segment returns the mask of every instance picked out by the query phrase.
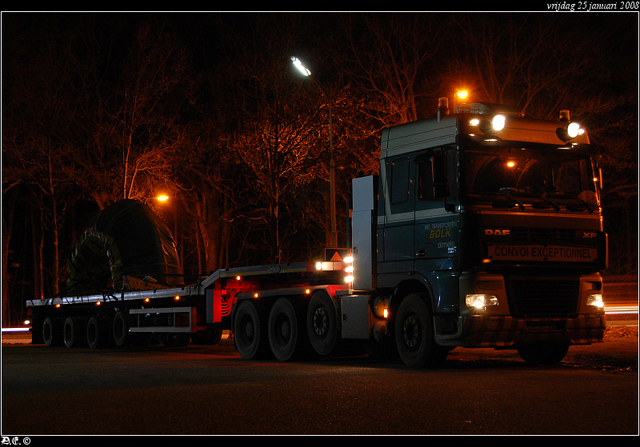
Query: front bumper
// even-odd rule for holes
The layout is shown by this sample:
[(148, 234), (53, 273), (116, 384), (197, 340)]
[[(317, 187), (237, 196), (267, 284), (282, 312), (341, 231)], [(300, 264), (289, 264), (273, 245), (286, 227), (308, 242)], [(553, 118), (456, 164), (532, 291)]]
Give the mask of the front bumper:
[(525, 343), (564, 342), (575, 345), (587, 344), (603, 342), (604, 334), (606, 327), (606, 319), (604, 315), (580, 315), (574, 318), (551, 318), (529, 319), (513, 318), (509, 316), (470, 315), (458, 317), (456, 334), (436, 334), (436, 343), (445, 346), (482, 347), (510, 347)]

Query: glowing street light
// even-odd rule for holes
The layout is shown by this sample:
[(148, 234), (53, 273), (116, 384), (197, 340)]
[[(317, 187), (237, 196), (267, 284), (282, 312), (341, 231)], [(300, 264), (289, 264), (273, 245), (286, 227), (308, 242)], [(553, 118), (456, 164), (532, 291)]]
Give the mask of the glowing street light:
[(335, 167), (332, 140), (332, 114), (331, 109), (332, 97), (324, 87), (311, 73), (298, 58), (292, 56), (291, 59), (293, 64), (304, 76), (313, 78), (318, 84), (328, 98), (329, 112), (329, 142), (330, 158), (329, 162), (330, 188), (330, 203), (331, 233), (330, 242), (332, 249), (337, 247), (336, 211), (335, 198)]
[(299, 59), (295, 57), (291, 57), (291, 59), (295, 67), (305, 76), (311, 76), (311, 72), (307, 69)]
[(165, 194), (161, 194), (156, 197), (156, 198), (158, 201), (163, 202), (167, 201), (169, 198), (169, 196)]

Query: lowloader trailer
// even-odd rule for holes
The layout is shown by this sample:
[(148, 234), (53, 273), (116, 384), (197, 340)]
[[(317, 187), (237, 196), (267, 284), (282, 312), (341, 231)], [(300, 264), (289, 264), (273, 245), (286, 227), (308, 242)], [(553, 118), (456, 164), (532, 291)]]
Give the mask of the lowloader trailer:
[(607, 267), (607, 234), (603, 230), (601, 199), (602, 171), (597, 167), (597, 151), (591, 146), (586, 130), (571, 120), (568, 111), (561, 111), (559, 120), (539, 120), (524, 116), (519, 110), (496, 104), (462, 104), (450, 115), (445, 97), (440, 102), (436, 118), (385, 128), (381, 139), (380, 174), (353, 179), (348, 250), (352, 258), (336, 262), (282, 264), (220, 270), (193, 286), (145, 288), (145, 279), (134, 291), (129, 283), (142, 281), (123, 274), (121, 291), (105, 294), (61, 297), (26, 303), (33, 313), (34, 340), (47, 344), (65, 343), (69, 348), (81, 341), (94, 348), (109, 344), (126, 345), (133, 337), (159, 335), (166, 345), (182, 345), (190, 341), (216, 343), (224, 327), (233, 333), (234, 344), (243, 359), (274, 358), (283, 362), (310, 355), (326, 356), (336, 351), (340, 346), (357, 347), (372, 356), (397, 354), (411, 368), (439, 365), (454, 347), (514, 349), (530, 364), (559, 363), (572, 345), (602, 342), (606, 326), (601, 273)]

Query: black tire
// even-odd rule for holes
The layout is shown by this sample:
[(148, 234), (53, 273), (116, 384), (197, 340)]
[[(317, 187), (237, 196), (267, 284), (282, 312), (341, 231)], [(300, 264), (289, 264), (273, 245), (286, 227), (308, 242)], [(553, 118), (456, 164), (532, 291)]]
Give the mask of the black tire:
[(68, 260), (69, 278), (66, 291), (67, 295), (77, 295), (98, 294), (106, 290), (123, 291), (124, 276), (142, 279), (148, 276), (163, 285), (177, 286), (182, 284), (182, 275), (177, 248), (170, 231), (161, 219), (146, 205), (135, 200), (125, 199), (117, 202), (98, 213), (75, 242)]
[(307, 330), (310, 343), (313, 349), (318, 355), (323, 356), (330, 354), (334, 349), (339, 338), (338, 321), (335, 307), (329, 295), (324, 291), (316, 291), (311, 298), (307, 310)]
[(110, 334), (108, 330), (108, 326), (104, 318), (97, 316), (93, 316), (87, 321), (86, 334), (88, 347), (92, 349), (101, 349), (108, 346), (110, 338)]
[(43, 321), (42, 334), (44, 345), (48, 347), (58, 346), (62, 345), (62, 329), (59, 320), (51, 317), (48, 317)]
[(129, 329), (130, 325), (128, 313), (125, 311), (118, 311), (115, 315), (113, 320), (112, 329), (113, 341), (117, 347), (122, 347), (126, 346), (130, 343), (132, 338), (129, 333)]
[(69, 348), (79, 347), (84, 345), (85, 338), (84, 337), (84, 329), (82, 325), (82, 320), (78, 317), (67, 317), (63, 325), (63, 340), (66, 347)]
[(445, 359), (448, 351), (435, 343), (434, 333), (431, 313), (424, 298), (417, 294), (411, 294), (402, 301), (397, 312), (395, 324), (395, 338), (398, 352), (405, 365), (413, 368), (434, 367), (442, 363)]
[(527, 363), (533, 365), (551, 365), (559, 363), (567, 354), (569, 347), (569, 343), (532, 343), (528, 344), (524, 344), (517, 347), (517, 350), (521, 358)]
[(238, 303), (234, 313), (233, 328), (234, 341), (236, 349), (243, 358), (248, 360), (265, 358), (269, 351), (266, 330), (267, 327), (265, 314), (255, 302), (248, 300), (243, 300)]
[(296, 310), (293, 302), (288, 299), (283, 297), (276, 300), (271, 309), (269, 314), (268, 327), (268, 333), (269, 345), (275, 358), (280, 361), (289, 361), (299, 356), (303, 351), (303, 345), (302, 334), (307, 334), (300, 322), (304, 321)]

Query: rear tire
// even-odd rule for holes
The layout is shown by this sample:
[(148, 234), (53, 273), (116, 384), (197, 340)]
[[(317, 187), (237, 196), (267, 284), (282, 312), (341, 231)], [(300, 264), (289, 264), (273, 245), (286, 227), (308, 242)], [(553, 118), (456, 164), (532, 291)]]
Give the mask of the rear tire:
[(109, 333), (106, 322), (103, 317), (93, 316), (88, 320), (86, 329), (87, 345), (92, 349), (102, 349), (108, 345), (109, 337)]
[(49, 317), (48, 317), (43, 321), (42, 334), (44, 344), (48, 347), (58, 346), (62, 345), (62, 329), (60, 326), (59, 320)]
[(311, 298), (307, 310), (307, 330), (310, 343), (315, 352), (319, 355), (324, 356), (332, 352), (338, 340), (338, 324), (336, 312), (333, 302), (326, 292), (322, 291), (317, 291)]
[(278, 299), (273, 305), (269, 314), (268, 327), (268, 333), (269, 345), (273, 354), (278, 361), (290, 361), (304, 352), (303, 339), (303, 333), (306, 337), (306, 331), (300, 322), (304, 321), (304, 316), (297, 311), (294, 303), (288, 299), (283, 297)]
[(83, 334), (84, 336), (84, 331), (82, 325), (82, 320), (78, 317), (68, 317), (65, 321), (63, 327), (63, 337), (64, 343), (67, 348), (72, 348), (82, 346), (84, 341)]
[(121, 347), (128, 345), (131, 340), (131, 335), (130, 337), (129, 330), (130, 324), (128, 315), (126, 311), (118, 311), (114, 317), (113, 321), (112, 328), (113, 339), (116, 346)]
[(257, 304), (249, 300), (244, 300), (239, 302), (234, 314), (233, 327), (234, 342), (237, 350), (242, 357), (249, 360), (262, 358), (266, 357), (269, 350), (267, 341), (266, 330), (267, 329), (266, 318)]

